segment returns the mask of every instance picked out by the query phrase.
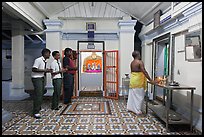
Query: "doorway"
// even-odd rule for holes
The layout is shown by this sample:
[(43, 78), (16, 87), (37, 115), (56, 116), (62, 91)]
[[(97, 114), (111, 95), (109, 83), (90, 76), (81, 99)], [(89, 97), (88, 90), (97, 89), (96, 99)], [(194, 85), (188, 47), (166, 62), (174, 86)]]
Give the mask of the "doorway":
[[(154, 70), (153, 68), (154, 80), (157, 77), (163, 77), (161, 78), (168, 77), (169, 77), (169, 55), (170, 47), (169, 49), (170, 41), (170, 35), (169, 33), (167, 34), (162, 36), (156, 39), (154, 39), (155, 46), (154, 49), (155, 50), (154, 53), (155, 53), (154, 58)], [(163, 102), (163, 98), (165, 94), (165, 89), (161, 88), (157, 86), (154, 86), (154, 92), (155, 90), (153, 97)]]
[(89, 50), (85, 51), (86, 50), (80, 50), (79, 53), (79, 74), (79, 95), (85, 92), (87, 93), (90, 92), (94, 93), (93, 92), (97, 93), (98, 92), (102, 92), (103, 90), (103, 56), (102, 51)]
[(78, 41), (77, 48), (78, 54), (79, 52), (78, 57), (77, 86), (76, 96), (80, 96), (80, 94), (85, 93), (90, 93), (89, 96), (91, 96), (91, 94), (97, 94), (97, 91), (102, 96), (107, 98), (118, 99), (118, 89), (119, 84), (118, 79), (119, 81), (118, 73), (119, 71), (118, 66), (118, 52), (117, 50), (113, 50), (105, 51), (105, 45), (104, 41)]
[(103, 54), (104, 50), (104, 41), (78, 41), (77, 49), (78, 53), (78, 83), (77, 81), (78, 85), (77, 94), (75, 95), (80, 96), (103, 96), (104, 88), (103, 82), (104, 83), (103, 79), (104, 75), (104, 58)]

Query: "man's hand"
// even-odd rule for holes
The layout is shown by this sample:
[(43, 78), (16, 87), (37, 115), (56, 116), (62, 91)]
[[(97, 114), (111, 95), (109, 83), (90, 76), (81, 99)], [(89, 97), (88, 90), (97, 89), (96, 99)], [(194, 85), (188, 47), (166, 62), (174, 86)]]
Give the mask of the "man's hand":
[(59, 71), (63, 73), (67, 71), (67, 68), (63, 68)]
[(45, 71), (45, 73), (50, 73), (54, 70), (51, 69), (48, 69), (48, 67)]
[(150, 80), (150, 83), (153, 84), (157, 84), (157, 82), (153, 80)]

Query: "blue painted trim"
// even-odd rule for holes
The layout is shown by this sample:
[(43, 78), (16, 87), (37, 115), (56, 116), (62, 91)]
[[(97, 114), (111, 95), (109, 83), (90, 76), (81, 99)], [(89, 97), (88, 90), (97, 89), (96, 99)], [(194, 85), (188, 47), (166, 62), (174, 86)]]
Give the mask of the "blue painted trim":
[[(82, 34), (76, 33), (62, 33), (61, 38), (63, 40), (88, 40), (88, 34), (86, 33), (80, 33)], [(119, 38), (119, 37), (118, 33), (98, 33), (98, 34), (96, 33), (94, 37), (94, 40), (118, 40)]]
[(147, 35), (145, 34), (139, 37), (143, 40), (150, 39), (151, 39), (160, 34), (164, 32), (166, 32), (185, 23), (189, 21), (189, 18), (201, 12), (202, 12), (202, 4), (200, 3), (198, 3), (190, 7), (184, 11), (176, 18), (169, 21), (169, 22), (162, 26), (162, 25), (161, 23), (161, 27), (158, 28), (154, 30), (153, 29), (151, 33)]
[(161, 24), (169, 20), (170, 18), (171, 20), (171, 15), (168, 16), (162, 20), (160, 21), (160, 25)]
[[(72, 31), (68, 30), (63, 30), (65, 29), (61, 30), (63, 34), (64, 33), (74, 33), (72, 34), (76, 33), (74, 34), (81, 33), (79, 34), (88, 33), (88, 31), (82, 30), (70, 30)], [(97, 34), (103, 34), (101, 33), (105, 34), (114, 33), (118, 33), (118, 30), (114, 31), (106, 30), (102, 30), (104, 31), (94, 31), (95, 34), (99, 33)]]
[(202, 9), (202, 2), (199, 2), (186, 9), (181, 13), (185, 16), (187, 15), (185, 14), (191, 14), (196, 11), (200, 9)]

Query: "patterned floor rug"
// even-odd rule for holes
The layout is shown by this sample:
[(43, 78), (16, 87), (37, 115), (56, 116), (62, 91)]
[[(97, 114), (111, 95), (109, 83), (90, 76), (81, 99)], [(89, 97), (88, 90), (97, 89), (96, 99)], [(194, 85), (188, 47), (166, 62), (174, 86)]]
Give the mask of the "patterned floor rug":
[(85, 114), (90, 115), (102, 115), (109, 114), (111, 113), (109, 103), (108, 101), (105, 101), (101, 102), (74, 102), (70, 105), (65, 108), (62, 112), (61, 115), (87, 115)]

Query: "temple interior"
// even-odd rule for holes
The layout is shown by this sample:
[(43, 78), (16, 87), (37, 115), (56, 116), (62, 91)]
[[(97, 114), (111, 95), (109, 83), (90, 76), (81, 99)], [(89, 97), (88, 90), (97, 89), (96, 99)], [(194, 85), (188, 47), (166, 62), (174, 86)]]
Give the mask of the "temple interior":
[[(202, 135), (202, 130), (202, 12), (202, 2), (2, 2), (2, 135)], [(49, 49), (51, 53), (45, 68), (51, 68), (51, 64), (54, 60), (52, 53), (54, 51), (59, 51), (61, 64), (65, 56), (64, 52), (66, 48), (71, 48), (74, 54), (72, 57), (77, 69), (73, 75), (73, 92), (70, 105), (62, 102), (65, 96), (63, 85), (66, 81), (62, 83), (58, 110), (51, 109), (51, 106), (54, 88), (52, 80), (53, 76), (49, 73), (44, 74), (45, 82), (45, 92), (43, 96), (40, 113), (41, 117), (40, 119), (33, 117), (32, 113), (34, 98), (34, 86), (32, 82), (31, 76), (35, 59), (42, 56), (41, 51), (45, 48)], [(145, 69), (149, 75), (157, 84), (147, 81), (144, 90), (144, 95), (141, 107), (142, 111), (141, 116), (127, 109), (132, 89), (129, 85), (131, 81), (132, 75), (130, 64), (134, 60), (132, 54), (134, 50), (140, 52), (140, 59), (143, 63)], [(139, 100), (133, 100), (132, 104), (136, 103)]]

